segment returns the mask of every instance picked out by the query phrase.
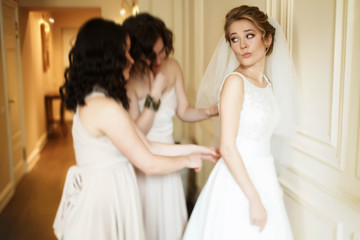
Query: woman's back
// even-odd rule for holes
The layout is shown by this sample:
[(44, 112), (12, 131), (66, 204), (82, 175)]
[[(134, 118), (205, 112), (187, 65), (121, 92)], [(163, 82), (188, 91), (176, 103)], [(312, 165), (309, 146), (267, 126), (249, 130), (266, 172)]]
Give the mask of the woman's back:
[[(55, 220), (54, 225), (55, 233), (59, 239), (100, 239), (104, 238), (109, 239), (144, 239), (143, 224), (135, 174), (132, 164), (128, 161), (114, 144), (105, 136), (94, 136), (83, 126), (78, 110), (74, 115), (72, 132), (77, 165), (70, 168), (67, 174), (64, 190), (60, 205)], [(91, 106), (86, 106), (87, 110), (92, 111)], [(99, 96), (98, 92), (92, 96)]]

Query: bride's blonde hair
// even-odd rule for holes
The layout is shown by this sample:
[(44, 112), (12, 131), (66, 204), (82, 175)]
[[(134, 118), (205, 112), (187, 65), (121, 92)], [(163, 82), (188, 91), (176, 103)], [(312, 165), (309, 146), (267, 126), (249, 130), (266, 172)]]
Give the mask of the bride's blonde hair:
[[(231, 24), (236, 21), (243, 19), (246, 19), (250, 21), (263, 33), (262, 37), (263, 41), (271, 35), (274, 40), (275, 34), (275, 29), (268, 21), (268, 16), (264, 12), (260, 11), (258, 7), (252, 6), (242, 5), (242, 6), (234, 8), (228, 12), (226, 16), (224, 29), (225, 33), (225, 37), (228, 42), (230, 42), (230, 32), (229, 34)], [(274, 41), (268, 47), (266, 55), (270, 55), (273, 49)]]

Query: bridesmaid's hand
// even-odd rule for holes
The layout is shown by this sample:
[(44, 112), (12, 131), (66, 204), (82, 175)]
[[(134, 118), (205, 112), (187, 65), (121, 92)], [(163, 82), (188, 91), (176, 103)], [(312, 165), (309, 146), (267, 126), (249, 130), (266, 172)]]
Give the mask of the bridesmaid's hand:
[(215, 159), (214, 161), (210, 160), (214, 163), (218, 162), (217, 161), (221, 156), (219, 149), (212, 146), (207, 146), (197, 145), (198, 151), (200, 153), (209, 155), (213, 156), (214, 160)]
[(260, 233), (264, 228), (266, 224), (267, 220), (267, 214), (266, 210), (263, 205), (260, 199), (255, 200), (251, 201), (250, 202), (250, 220), (252, 225), (253, 225), (259, 226), (260, 230), (259, 228)]
[(153, 73), (150, 70), (150, 90), (151, 96), (157, 100), (161, 98), (162, 94), (166, 88), (168, 84), (168, 83), (167, 79), (163, 73), (159, 73), (154, 77)]
[(213, 154), (197, 153), (193, 153), (191, 154), (188, 155), (189, 162), (188, 160), (187, 168), (192, 168), (196, 171), (194, 172), (198, 172), (201, 170), (202, 166), (202, 161), (205, 160), (210, 161), (214, 163), (218, 160), (217, 159)]
[(219, 115), (218, 104), (219, 103), (216, 103), (207, 110), (207, 115), (210, 117), (217, 116)]

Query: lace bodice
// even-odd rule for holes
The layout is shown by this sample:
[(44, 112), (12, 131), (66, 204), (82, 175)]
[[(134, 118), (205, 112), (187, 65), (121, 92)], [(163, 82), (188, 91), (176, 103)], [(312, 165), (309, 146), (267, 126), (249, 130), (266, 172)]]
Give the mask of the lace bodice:
[[(237, 72), (230, 73), (235, 74), (241, 77), (244, 81), (244, 98), (240, 115), (239, 126), (237, 136), (237, 144), (239, 151), (245, 154), (253, 154), (270, 155), (270, 140), (280, 117), (280, 113), (273, 94), (271, 84), (265, 76), (265, 78), (268, 83), (267, 87), (263, 88), (257, 87), (247, 80), (245, 76)], [(244, 151), (244, 147), (245, 143), (247, 147), (247, 151)], [(253, 151), (251, 150), (253, 145), (254, 147)]]

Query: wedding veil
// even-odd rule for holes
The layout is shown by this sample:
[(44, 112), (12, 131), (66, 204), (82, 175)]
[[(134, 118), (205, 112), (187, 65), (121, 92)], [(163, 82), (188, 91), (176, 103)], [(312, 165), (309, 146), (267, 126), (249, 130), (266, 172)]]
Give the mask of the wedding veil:
[[(273, 18), (269, 17), (268, 21), (276, 30), (274, 40), (273, 52), (266, 58), (265, 75), (270, 79), (273, 88), (273, 92), (279, 106), (281, 113), (281, 119), (272, 137), (272, 152), (275, 159), (280, 165), (285, 166), (291, 165), (289, 154), (291, 141), (295, 135), (297, 122), (299, 118), (299, 96), (296, 73), (293, 62), (289, 53), (288, 47), (285, 36), (279, 24)], [(196, 105), (197, 108), (207, 108), (218, 102), (220, 87), (226, 75), (234, 71), (240, 65), (223, 34), (208, 65), (198, 90)]]

